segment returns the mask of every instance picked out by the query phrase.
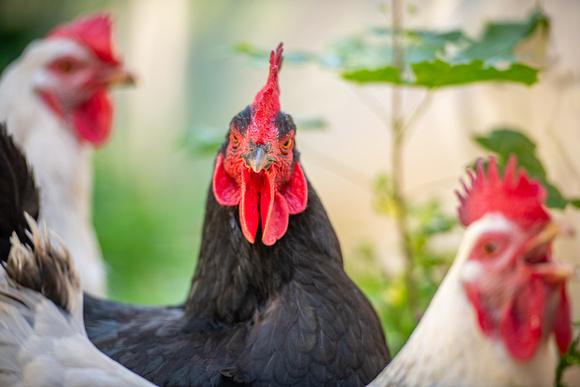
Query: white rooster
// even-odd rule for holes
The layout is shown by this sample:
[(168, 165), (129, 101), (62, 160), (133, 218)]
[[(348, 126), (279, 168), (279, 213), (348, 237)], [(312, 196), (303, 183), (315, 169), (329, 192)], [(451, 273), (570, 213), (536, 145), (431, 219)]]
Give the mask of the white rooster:
[(111, 129), (113, 108), (107, 92), (110, 85), (134, 82), (112, 49), (111, 36), (111, 21), (107, 15), (95, 15), (56, 28), (45, 38), (31, 43), (20, 57), (7, 68), (0, 79), (0, 122), (6, 122), (17, 143), (21, 146), (34, 170), (41, 192), (41, 218), (64, 240), (74, 259), (81, 276), (81, 282), (84, 289), (96, 295), (104, 295), (106, 291), (106, 277), (100, 250), (92, 224), (91, 215), (92, 174), (91, 159), (93, 147), (101, 144), (107, 139)]
[(464, 186), (465, 194), (458, 194), (460, 200), (459, 219), (467, 228), (456, 259), (422, 319), (407, 344), (370, 386), (549, 386), (554, 384), (558, 349), (565, 352), (571, 341), (570, 307), (566, 289), (566, 281), (571, 272), (567, 267), (554, 261), (551, 253), (553, 240), (560, 231), (544, 208), (545, 190), (539, 183), (528, 178), (524, 171), (517, 172), (515, 157), (509, 161), (503, 179), (499, 177), (495, 160), (490, 158), (486, 175), (480, 162), (476, 174), (469, 172), (471, 187)]

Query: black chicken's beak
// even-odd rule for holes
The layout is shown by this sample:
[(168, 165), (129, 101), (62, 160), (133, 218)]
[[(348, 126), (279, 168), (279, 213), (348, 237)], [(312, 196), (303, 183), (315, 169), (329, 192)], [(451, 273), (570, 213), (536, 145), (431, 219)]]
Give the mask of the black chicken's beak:
[(245, 162), (247, 167), (251, 168), (256, 174), (269, 169), (272, 163), (276, 161), (275, 157), (270, 155), (270, 144), (261, 144), (257, 145), (253, 144), (250, 144), (250, 151), (242, 156)]

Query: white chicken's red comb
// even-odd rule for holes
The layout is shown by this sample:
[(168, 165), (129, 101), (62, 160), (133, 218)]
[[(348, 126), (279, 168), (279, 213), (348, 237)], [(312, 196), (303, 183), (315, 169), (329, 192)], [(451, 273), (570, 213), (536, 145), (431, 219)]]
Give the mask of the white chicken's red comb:
[(57, 27), (48, 34), (47, 38), (66, 38), (74, 40), (91, 50), (99, 59), (112, 64), (117, 64), (121, 61), (115, 54), (112, 45), (112, 22), (109, 14), (98, 14), (77, 19), (69, 23)]
[(471, 169), (467, 171), (472, 186), (468, 187), (462, 179), (461, 182), (465, 193), (456, 192), (460, 202), (458, 209), (459, 219), (463, 225), (467, 226), (488, 213), (497, 212), (514, 221), (524, 228), (535, 225), (541, 225), (547, 223), (551, 217), (544, 207), (544, 202), (546, 198), (546, 192), (543, 186), (537, 181), (528, 177), (526, 171), (517, 169), (515, 156), (511, 156), (506, 166), (503, 180), (499, 175), (496, 160), (492, 155), (488, 162), (487, 175), (484, 170), (482, 160), (478, 161), (475, 174)]

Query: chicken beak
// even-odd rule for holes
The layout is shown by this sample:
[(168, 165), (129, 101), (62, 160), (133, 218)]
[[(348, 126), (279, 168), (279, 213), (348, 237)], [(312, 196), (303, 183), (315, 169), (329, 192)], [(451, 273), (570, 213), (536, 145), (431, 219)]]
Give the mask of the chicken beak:
[(252, 147), (251, 146), (251, 150), (243, 156), (245, 162), (247, 167), (252, 169), (254, 173), (259, 173), (262, 171), (268, 170), (271, 165), (276, 159), (269, 154), (269, 145), (256, 145)]
[(121, 85), (130, 86), (134, 86), (136, 83), (136, 78), (130, 71), (120, 66), (119, 67), (115, 67), (106, 71), (102, 78), (102, 81), (107, 87)]
[[(565, 283), (574, 273), (574, 268), (570, 265), (559, 262), (549, 261), (533, 265), (533, 273), (549, 283), (556, 285)], [(563, 224), (554, 222), (551, 222), (541, 230), (528, 244), (526, 249), (527, 253), (533, 252), (534, 250), (539, 249), (546, 245), (551, 243), (557, 236), (564, 235), (573, 235), (573, 230), (569, 227)]]

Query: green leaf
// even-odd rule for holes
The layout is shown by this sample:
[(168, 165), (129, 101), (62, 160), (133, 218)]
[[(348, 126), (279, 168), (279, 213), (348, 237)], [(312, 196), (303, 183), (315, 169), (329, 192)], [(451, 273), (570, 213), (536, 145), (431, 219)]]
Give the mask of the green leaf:
[[(395, 31), (389, 28), (372, 28), (362, 33), (344, 37), (336, 42), (327, 49), (317, 54), (304, 52), (286, 52), (286, 62), (295, 63), (315, 62), (328, 69), (337, 70), (343, 79), (360, 84), (381, 83), (428, 88), (437, 88), (462, 85), (478, 82), (501, 81), (531, 85), (537, 82), (539, 70), (527, 64), (518, 62), (517, 48), (541, 26), (545, 27), (549, 25), (547, 17), (537, 9), (525, 20), (517, 22), (501, 22), (489, 23), (480, 39), (472, 39), (460, 30), (443, 31), (411, 30)], [(270, 51), (258, 49), (247, 43), (241, 43), (234, 47), (236, 51), (266, 63)], [(404, 68), (400, 69), (393, 65), (393, 34), (397, 37), (402, 49)]]
[(536, 153), (536, 146), (534, 142), (522, 132), (509, 128), (498, 128), (485, 135), (474, 137), (474, 141), (487, 150), (497, 154), (500, 166), (504, 167), (511, 155), (516, 155), (518, 159), (518, 165), (526, 170), (529, 175), (539, 180), (547, 190), (548, 196), (546, 204), (548, 207), (562, 209), (571, 201), (564, 197), (557, 187), (549, 181), (545, 168)]
[(487, 66), (480, 60), (474, 60), (467, 64), (460, 64), (454, 65), (438, 60), (433, 62), (424, 62), (413, 64), (412, 68), (416, 78), (414, 82), (410, 83), (411, 86), (419, 86), (431, 88), (435, 88), (458, 85), (462, 85), (476, 82), (493, 81), (506, 81), (531, 85), (538, 81), (537, 74), (538, 70), (522, 64), (516, 63), (503, 70)]
[(385, 83), (402, 84), (399, 68), (392, 66), (388, 66), (381, 68), (372, 70), (368, 69), (362, 69), (342, 72), (341, 77), (346, 80), (355, 82), (360, 84), (371, 83)]
[(485, 29), (482, 38), (459, 52), (455, 59), (459, 61), (485, 59), (486, 63), (496, 63), (502, 61), (511, 61), (515, 60), (515, 56), (514, 52), (519, 44), (528, 37), (540, 26), (548, 27), (548, 17), (538, 10), (534, 10), (525, 22), (503, 22), (489, 23)]

